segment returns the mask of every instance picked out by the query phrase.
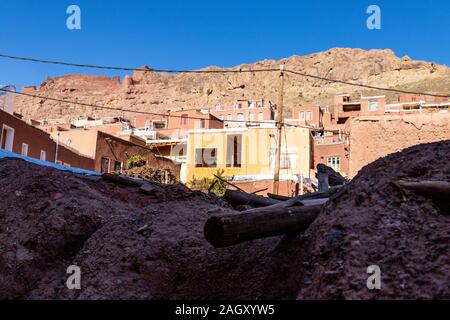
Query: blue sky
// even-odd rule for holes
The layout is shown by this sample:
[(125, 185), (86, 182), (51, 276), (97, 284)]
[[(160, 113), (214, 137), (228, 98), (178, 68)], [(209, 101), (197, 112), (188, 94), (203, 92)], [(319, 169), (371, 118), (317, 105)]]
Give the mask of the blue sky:
[[(163, 1), (139, 0), (120, 1), (84, 0), (57, 1), (15, 0), (2, 2), (0, 6), (0, 52), (13, 55), (69, 61), (83, 63), (135, 67), (146, 65), (156, 68), (198, 68), (210, 65), (227, 67), (245, 63), (252, 63), (266, 58), (277, 59), (294, 55), (303, 55), (321, 51), (334, 47), (391, 48), (400, 56), (407, 54), (414, 59), (425, 60), (450, 65), (450, 0), (365, 0), (315, 1), (291, 0), (265, 1), (227, 0), (222, 1), (168, 0)], [(120, 75), (124, 73), (17, 62), (0, 58), (0, 84), (39, 85), (47, 75), (54, 76), (71, 73), (82, 73)], [(380, 5), (382, 12), (382, 30), (369, 30), (366, 26), (366, 8), (372, 4)], [(82, 29), (71, 31), (66, 28), (66, 9), (71, 3), (81, 7)]]

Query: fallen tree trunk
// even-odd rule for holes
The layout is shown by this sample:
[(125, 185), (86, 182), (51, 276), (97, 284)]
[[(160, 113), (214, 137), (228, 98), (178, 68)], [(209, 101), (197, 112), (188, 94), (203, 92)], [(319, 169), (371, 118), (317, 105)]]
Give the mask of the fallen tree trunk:
[(250, 205), (254, 207), (263, 207), (272, 205), (278, 203), (278, 201), (253, 194), (249, 194), (244, 192), (232, 190), (226, 190), (224, 197), (226, 200), (234, 206), (245, 205)]
[(238, 244), (247, 241), (291, 233), (304, 231), (309, 227), (316, 218), (322, 209), (322, 205), (310, 206), (299, 206), (289, 207), (281, 203), (273, 206), (250, 210), (236, 215), (219, 216), (211, 217), (206, 223), (204, 229), (205, 239), (217, 248), (222, 248)]
[(401, 187), (415, 192), (416, 193), (426, 197), (438, 200), (443, 200), (450, 201), (450, 182), (440, 181), (422, 181), (418, 182), (406, 181), (398, 181), (397, 184)]

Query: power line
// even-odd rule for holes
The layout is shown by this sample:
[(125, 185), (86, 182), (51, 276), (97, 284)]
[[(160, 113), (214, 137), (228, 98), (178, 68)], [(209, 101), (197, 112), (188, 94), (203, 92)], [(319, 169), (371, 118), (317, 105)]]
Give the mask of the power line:
[[(151, 72), (179, 73), (218, 74), (227, 74), (231, 73), (235, 74), (244, 73), (275, 72), (279, 72), (280, 68), (250, 69), (240, 69), (236, 70), (232, 69), (208, 70), (164, 69), (140, 68), (119, 67), (72, 63), (71, 62), (48, 60), (14, 56), (0, 53), (0, 57), (16, 60), (26, 61), (39, 63), (70, 66), (77, 67), (99, 69), (107, 70), (126, 71)], [(413, 91), (398, 89), (373, 86), (341, 80), (312, 75), (301, 72), (288, 69), (285, 69), (285, 72), (301, 76), (334, 83), (338, 83), (370, 89), (400, 93), (421, 95), (444, 98), (450, 98), (450, 95), (444, 95)]]
[(198, 70), (176, 69), (164, 69), (142, 68), (119, 67), (113, 66), (106, 66), (86, 64), (82, 64), (60, 61), (47, 60), (41, 59), (21, 57), (3, 54), (0, 54), (0, 57), (5, 58), (16, 60), (26, 61), (39, 63), (68, 66), (85, 68), (98, 69), (121, 71), (153, 72), (170, 73), (197, 73), (202, 74), (217, 73), (221, 74), (230, 73), (247, 73), (268, 72), (279, 71), (279, 68), (253, 69), (241, 69), (235, 70), (231, 69), (209, 70)]
[[(200, 120), (204, 120), (205, 118), (179, 115), (173, 115), (162, 113), (158, 113), (128, 109), (118, 108), (92, 104), (74, 101), (55, 98), (44, 96), (27, 93), (19, 92), (7, 89), (1, 88), (0, 87), (0, 91), (17, 95), (32, 97), (33, 98), (46, 100), (76, 105), (98, 109), (102, 109), (116, 111), (134, 113), (148, 115), (177, 118), (189, 119)], [(254, 123), (258, 124), (263, 123), (263, 124), (272, 123), (271, 121), (254, 121), (238, 120), (220, 120), (223, 121), (238, 123)], [(182, 109), (178, 111), (183, 111)]]
[(424, 95), (428, 96), (446, 98), (450, 98), (450, 95), (443, 95), (427, 93), (410, 91), (406, 90), (390, 88), (388, 88), (373, 86), (362, 84), (350, 82), (323, 77), (311, 75), (296, 71), (288, 70), (285, 71), (292, 74), (293, 74), (316, 79), (325, 81), (330, 82), (339, 83), (348, 85), (361, 87), (365, 88), (378, 90), (383, 91), (389, 91), (393, 92), (409, 94)]
[[(147, 115), (151, 115), (171, 118), (179, 118), (199, 120), (203, 120), (206, 118), (194, 117), (190, 116), (163, 114), (165, 113), (158, 113), (128, 109), (117, 108), (97, 105), (80, 102), (73, 101), (54, 98), (45, 96), (37, 95), (9, 90), (4, 88), (0, 88), (0, 91), (17, 95), (32, 97), (33, 98), (46, 100), (82, 106), (89, 107), (97, 109), (103, 109), (115, 111), (126, 112)], [(217, 119), (220, 121), (234, 123), (267, 124), (274, 123), (273, 121), (237, 120), (225, 120)], [(282, 124), (285, 126), (308, 129), (312, 129), (311, 127), (284, 123)], [(336, 131), (330, 130), (320, 130), (326, 132), (334, 132)], [(211, 115), (210, 113), (207, 115)]]

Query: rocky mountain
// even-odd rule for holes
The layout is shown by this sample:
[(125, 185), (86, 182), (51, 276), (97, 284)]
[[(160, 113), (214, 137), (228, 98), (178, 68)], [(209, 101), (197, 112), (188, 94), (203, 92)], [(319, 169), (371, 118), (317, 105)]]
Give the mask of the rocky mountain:
[[(150, 71), (136, 72), (124, 78), (86, 75), (66, 75), (52, 79), (48, 78), (39, 88), (27, 87), (23, 91), (33, 94), (117, 108), (124, 108), (142, 111), (159, 112), (184, 108), (195, 108), (212, 107), (218, 104), (229, 104), (240, 98), (255, 100), (262, 98), (276, 102), (278, 87), (278, 73), (200, 74), (177, 74), (157, 73), (146, 67)], [(371, 50), (336, 48), (324, 52), (303, 56), (294, 56), (277, 61), (273, 60), (266, 60), (251, 64), (245, 64), (231, 68), (235, 70), (275, 68), (284, 63), (286, 69), (294, 70), (307, 74), (389, 88), (425, 89), (429, 92), (450, 92), (450, 68), (432, 63), (412, 60), (407, 56), (400, 58), (391, 50)], [(292, 74), (286, 74), (285, 91), (285, 104), (288, 109), (300, 103), (310, 103), (331, 104), (333, 95), (340, 93), (363, 94), (392, 94), (385, 92), (368, 91), (357, 87), (308, 78)], [(18, 96), (15, 100), (16, 111), (28, 118), (38, 119), (61, 118), (70, 118), (89, 115), (100, 116), (117, 116), (119, 112), (82, 107), (69, 104), (28, 97)], [(219, 67), (208, 67), (203, 70), (213, 70)]]

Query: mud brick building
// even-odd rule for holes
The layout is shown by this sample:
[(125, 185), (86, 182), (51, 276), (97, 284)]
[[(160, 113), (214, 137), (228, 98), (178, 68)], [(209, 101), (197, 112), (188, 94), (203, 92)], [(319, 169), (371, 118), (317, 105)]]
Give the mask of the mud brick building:
[(11, 114), (0, 110), (0, 129), (1, 127), (0, 146), (2, 149), (33, 158), (50, 162), (54, 162), (68, 166), (75, 167), (83, 169), (92, 170), (94, 165), (93, 159), (85, 156), (72, 149), (60, 144), (47, 133), (29, 124), (23, 120), (19, 114)]

